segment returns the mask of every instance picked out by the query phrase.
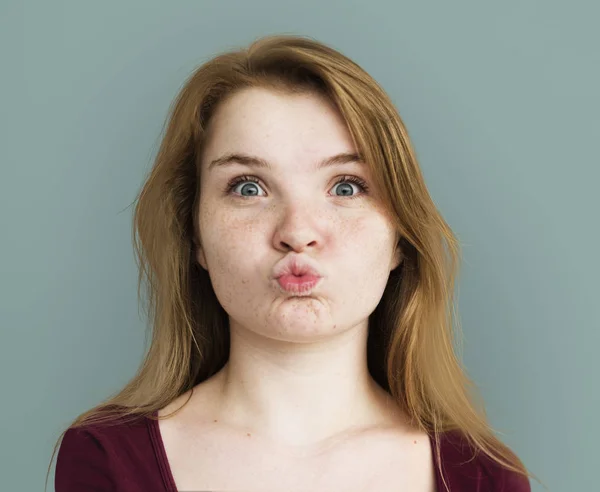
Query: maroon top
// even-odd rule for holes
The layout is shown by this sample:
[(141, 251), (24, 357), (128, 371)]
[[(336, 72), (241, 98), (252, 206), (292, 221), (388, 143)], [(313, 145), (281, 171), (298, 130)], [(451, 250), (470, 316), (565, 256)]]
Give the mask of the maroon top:
[[(111, 425), (93, 424), (78, 428), (70, 428), (66, 431), (58, 453), (55, 474), (55, 492), (178, 492), (170, 469), (157, 421), (142, 416), (125, 421), (121, 420)], [(531, 492), (528, 478), (503, 468), (481, 453), (471, 462), (472, 452), (458, 434), (448, 432), (441, 436), (441, 455), (445, 479), (451, 492)], [(437, 454), (432, 452), (435, 468), (437, 492), (446, 492), (438, 468)]]

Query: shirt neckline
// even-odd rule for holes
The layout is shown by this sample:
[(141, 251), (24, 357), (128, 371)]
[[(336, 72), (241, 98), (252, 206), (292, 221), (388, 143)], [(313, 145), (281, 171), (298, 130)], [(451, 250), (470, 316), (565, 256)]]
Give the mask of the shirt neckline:
[[(163, 483), (167, 492), (178, 492), (177, 487), (171, 469), (159, 426), (158, 415), (159, 411), (155, 410), (151, 415), (157, 419), (146, 419), (148, 423), (150, 436), (154, 449)], [(435, 445), (431, 436), (428, 434), (429, 441), (433, 458), (436, 488), (437, 492), (442, 492), (443, 481), (440, 474), (438, 457), (435, 451)]]
[[(158, 419), (151, 418), (147, 420), (150, 436), (154, 449), (163, 483), (167, 492), (178, 492), (174, 478), (172, 473), (164, 444), (160, 430)], [(158, 409), (152, 413), (152, 417), (158, 418)]]

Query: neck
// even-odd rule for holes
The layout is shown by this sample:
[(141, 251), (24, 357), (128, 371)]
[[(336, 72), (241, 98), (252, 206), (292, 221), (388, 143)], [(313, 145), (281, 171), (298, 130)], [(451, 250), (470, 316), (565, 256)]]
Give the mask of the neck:
[(267, 338), (232, 325), (229, 362), (217, 376), (218, 413), (220, 421), (247, 430), (279, 444), (291, 446), (308, 446), (370, 427), (389, 425), (399, 414), (392, 397), (376, 384), (368, 372), (366, 349), (368, 331), (366, 324), (318, 342), (304, 343), (283, 342)]

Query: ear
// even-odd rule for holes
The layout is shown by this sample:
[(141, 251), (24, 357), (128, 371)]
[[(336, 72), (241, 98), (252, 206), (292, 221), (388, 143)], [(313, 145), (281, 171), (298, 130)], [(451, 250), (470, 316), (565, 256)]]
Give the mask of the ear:
[(207, 265), (206, 259), (203, 248), (201, 244), (201, 242), (196, 239), (194, 239), (195, 249), (196, 249), (195, 254), (197, 262), (206, 270), (208, 270)]
[(402, 249), (400, 245), (402, 243), (398, 242), (396, 246), (396, 248), (393, 255), (392, 256), (390, 267), (390, 271), (394, 270), (395, 269), (401, 264), (404, 257)]

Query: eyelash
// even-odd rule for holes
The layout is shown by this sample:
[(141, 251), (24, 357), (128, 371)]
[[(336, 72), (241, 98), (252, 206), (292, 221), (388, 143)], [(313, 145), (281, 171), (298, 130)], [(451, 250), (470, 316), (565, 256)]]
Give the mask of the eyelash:
[[(369, 189), (367, 183), (362, 179), (355, 176), (342, 176), (333, 186), (346, 182), (350, 182), (356, 185), (360, 188), (360, 193), (351, 196), (347, 196), (344, 198), (354, 199), (368, 193)], [(241, 183), (246, 182), (251, 182), (260, 184), (260, 180), (254, 176), (249, 176), (245, 175), (233, 178), (227, 185), (225, 191), (226, 194), (230, 194), (235, 187)], [(238, 196), (245, 199), (254, 197), (239, 195)]]

